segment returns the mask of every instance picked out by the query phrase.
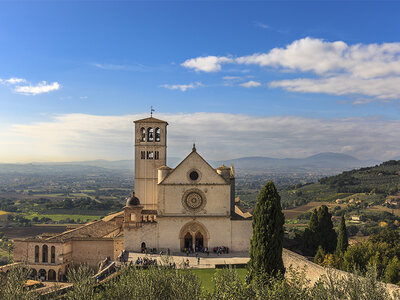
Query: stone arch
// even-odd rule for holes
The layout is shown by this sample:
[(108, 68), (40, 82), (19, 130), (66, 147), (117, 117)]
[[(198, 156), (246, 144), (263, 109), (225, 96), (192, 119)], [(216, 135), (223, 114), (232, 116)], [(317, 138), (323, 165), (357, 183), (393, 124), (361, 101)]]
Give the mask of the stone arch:
[(56, 274), (55, 270), (51, 269), (49, 269), (48, 274), (48, 280), (51, 281), (55, 281), (56, 279)]
[(147, 130), (147, 141), (149, 142), (153, 142), (154, 140), (154, 129), (151, 127), (150, 126)]
[(37, 278), (38, 274), (36, 269), (31, 269), (31, 279), (32, 277), (35, 281)]
[(159, 127), (158, 126), (155, 130), (155, 140), (156, 142), (160, 142), (161, 140), (161, 131)]
[[(191, 240), (192, 246), (190, 247), (193, 251), (196, 247), (196, 244), (202, 248), (208, 247), (208, 244), (210, 236), (208, 231), (206, 227), (201, 223), (196, 221), (192, 221), (185, 224), (180, 231), (179, 236), (181, 249), (185, 249), (190, 239), (190, 235), (192, 238)], [(197, 250), (201, 250), (203, 249), (199, 249)], [(200, 242), (201, 239), (201, 244)]]
[(46, 270), (42, 269), (40, 269), (38, 273), (39, 278), (40, 280), (44, 280), (45, 281), (47, 277), (46, 276)]
[(146, 130), (143, 126), (141, 129), (141, 141), (144, 142), (146, 141)]

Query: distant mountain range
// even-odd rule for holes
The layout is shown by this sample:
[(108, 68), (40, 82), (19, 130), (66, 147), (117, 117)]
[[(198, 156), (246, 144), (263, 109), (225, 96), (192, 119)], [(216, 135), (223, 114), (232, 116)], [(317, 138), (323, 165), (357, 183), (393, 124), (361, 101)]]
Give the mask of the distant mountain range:
[[(238, 172), (250, 172), (265, 173), (274, 172), (289, 173), (304, 172), (323, 173), (330, 174), (361, 167), (370, 166), (380, 163), (380, 161), (370, 160), (360, 160), (352, 156), (338, 153), (326, 152), (328, 153), (321, 153), (304, 158), (283, 158), (283, 159), (264, 157), (245, 157), (228, 160), (218, 161), (209, 161), (213, 167), (217, 167), (223, 164), (229, 167), (232, 162)], [(51, 163), (53, 162), (22, 164), (0, 164), (0, 173), (64, 173), (80, 173), (121, 171), (133, 173), (134, 165), (133, 160), (121, 160), (117, 161), (99, 160), (91, 161), (67, 162)], [(174, 157), (168, 157), (168, 166), (174, 167), (183, 159)]]
[(291, 172), (330, 171), (335, 172), (374, 165), (381, 162), (380, 161), (370, 160), (360, 160), (352, 156), (338, 153), (327, 152), (325, 153), (321, 153), (304, 158), (286, 158), (282, 159), (263, 157), (247, 157), (224, 161), (218, 163), (227, 165), (233, 163), (236, 169), (246, 171), (250, 170), (257, 171), (266, 170), (276, 172), (282, 171), (283, 172)]

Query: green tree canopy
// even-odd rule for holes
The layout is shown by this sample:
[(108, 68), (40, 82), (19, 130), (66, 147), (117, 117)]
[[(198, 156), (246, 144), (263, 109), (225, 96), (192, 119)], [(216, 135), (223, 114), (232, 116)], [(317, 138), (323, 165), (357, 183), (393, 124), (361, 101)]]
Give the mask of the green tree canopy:
[(333, 229), (332, 216), (329, 212), (327, 205), (322, 205), (322, 206), (314, 210), (309, 221), (308, 226), (304, 232), (303, 237), (303, 250), (308, 254), (314, 256), (316, 252), (319, 245), (323, 248), (325, 252), (333, 253), (336, 247), (337, 240), (337, 236), (335, 230)]
[(283, 263), (282, 256), (284, 229), (284, 217), (281, 206), (280, 197), (273, 182), (269, 181), (261, 190), (258, 196), (258, 200), (253, 214), (252, 233), (250, 252), (250, 260), (248, 264), (249, 272), (249, 279), (251, 280), (256, 277), (261, 276), (271, 276), (275, 277), (279, 274), (283, 275), (285, 270)]
[(348, 244), (348, 238), (344, 215), (342, 215), (337, 242), (336, 251), (337, 254), (340, 255), (345, 254), (343, 253), (347, 250)]

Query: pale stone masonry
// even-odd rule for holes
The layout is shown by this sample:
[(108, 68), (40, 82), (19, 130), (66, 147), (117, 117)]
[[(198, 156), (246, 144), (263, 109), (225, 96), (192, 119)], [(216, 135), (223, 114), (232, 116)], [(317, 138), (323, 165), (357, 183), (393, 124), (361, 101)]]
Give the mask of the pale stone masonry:
[(124, 212), (124, 248), (129, 251), (142, 251), (152, 249), (177, 252), (196, 249), (200, 251), (207, 249), (211, 252), (214, 247), (225, 247), (234, 252), (248, 251), (251, 234), (251, 215), (243, 213), (235, 203), (235, 176), (233, 167), (222, 166), (216, 169), (210, 166), (196, 150), (195, 144), (188, 156), (174, 169), (166, 166), (167, 130), (167, 122), (152, 117), (135, 121), (135, 195), (128, 199)]
[(167, 131), (167, 122), (151, 117), (135, 121), (135, 193), (128, 198), (123, 211), (109, 215), (101, 220), (88, 223), (60, 234), (39, 236), (32, 239), (20, 239), (15, 241), (14, 258), (16, 262), (25, 262), (33, 271), (33, 277), (48, 280), (62, 280), (71, 265), (85, 263), (95, 269), (107, 257), (116, 260), (123, 250), (140, 252), (161, 251), (170, 252), (193, 251), (212, 251), (216, 247), (223, 247), (231, 252), (248, 252), (250, 246), (251, 228), (251, 214), (242, 212), (235, 201), (235, 175), (233, 167), (222, 166), (216, 169), (212, 167), (198, 154), (194, 145), (188, 156), (174, 169), (166, 167)]
[(62, 281), (69, 267), (75, 264), (87, 264), (94, 269), (97, 269), (100, 261), (107, 257), (114, 259), (118, 256), (123, 248), (123, 241), (121, 229), (122, 219), (122, 212), (120, 212), (109, 216), (99, 221), (94, 221), (59, 234), (51, 235), (46, 234), (29, 239), (19, 239), (15, 240), (14, 255), (14, 261), (25, 263), (33, 270), (32, 277), (39, 279), (55, 281)]

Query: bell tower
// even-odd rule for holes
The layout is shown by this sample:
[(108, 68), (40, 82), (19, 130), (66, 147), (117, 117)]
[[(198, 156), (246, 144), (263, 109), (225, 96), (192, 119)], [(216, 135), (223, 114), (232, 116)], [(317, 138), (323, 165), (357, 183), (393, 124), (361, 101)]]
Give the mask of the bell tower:
[(166, 165), (167, 131), (167, 122), (155, 118), (151, 117), (135, 121), (135, 166), (134, 181), (135, 193), (142, 206), (143, 205), (145, 210), (157, 210), (157, 194), (158, 172), (158, 168)]

